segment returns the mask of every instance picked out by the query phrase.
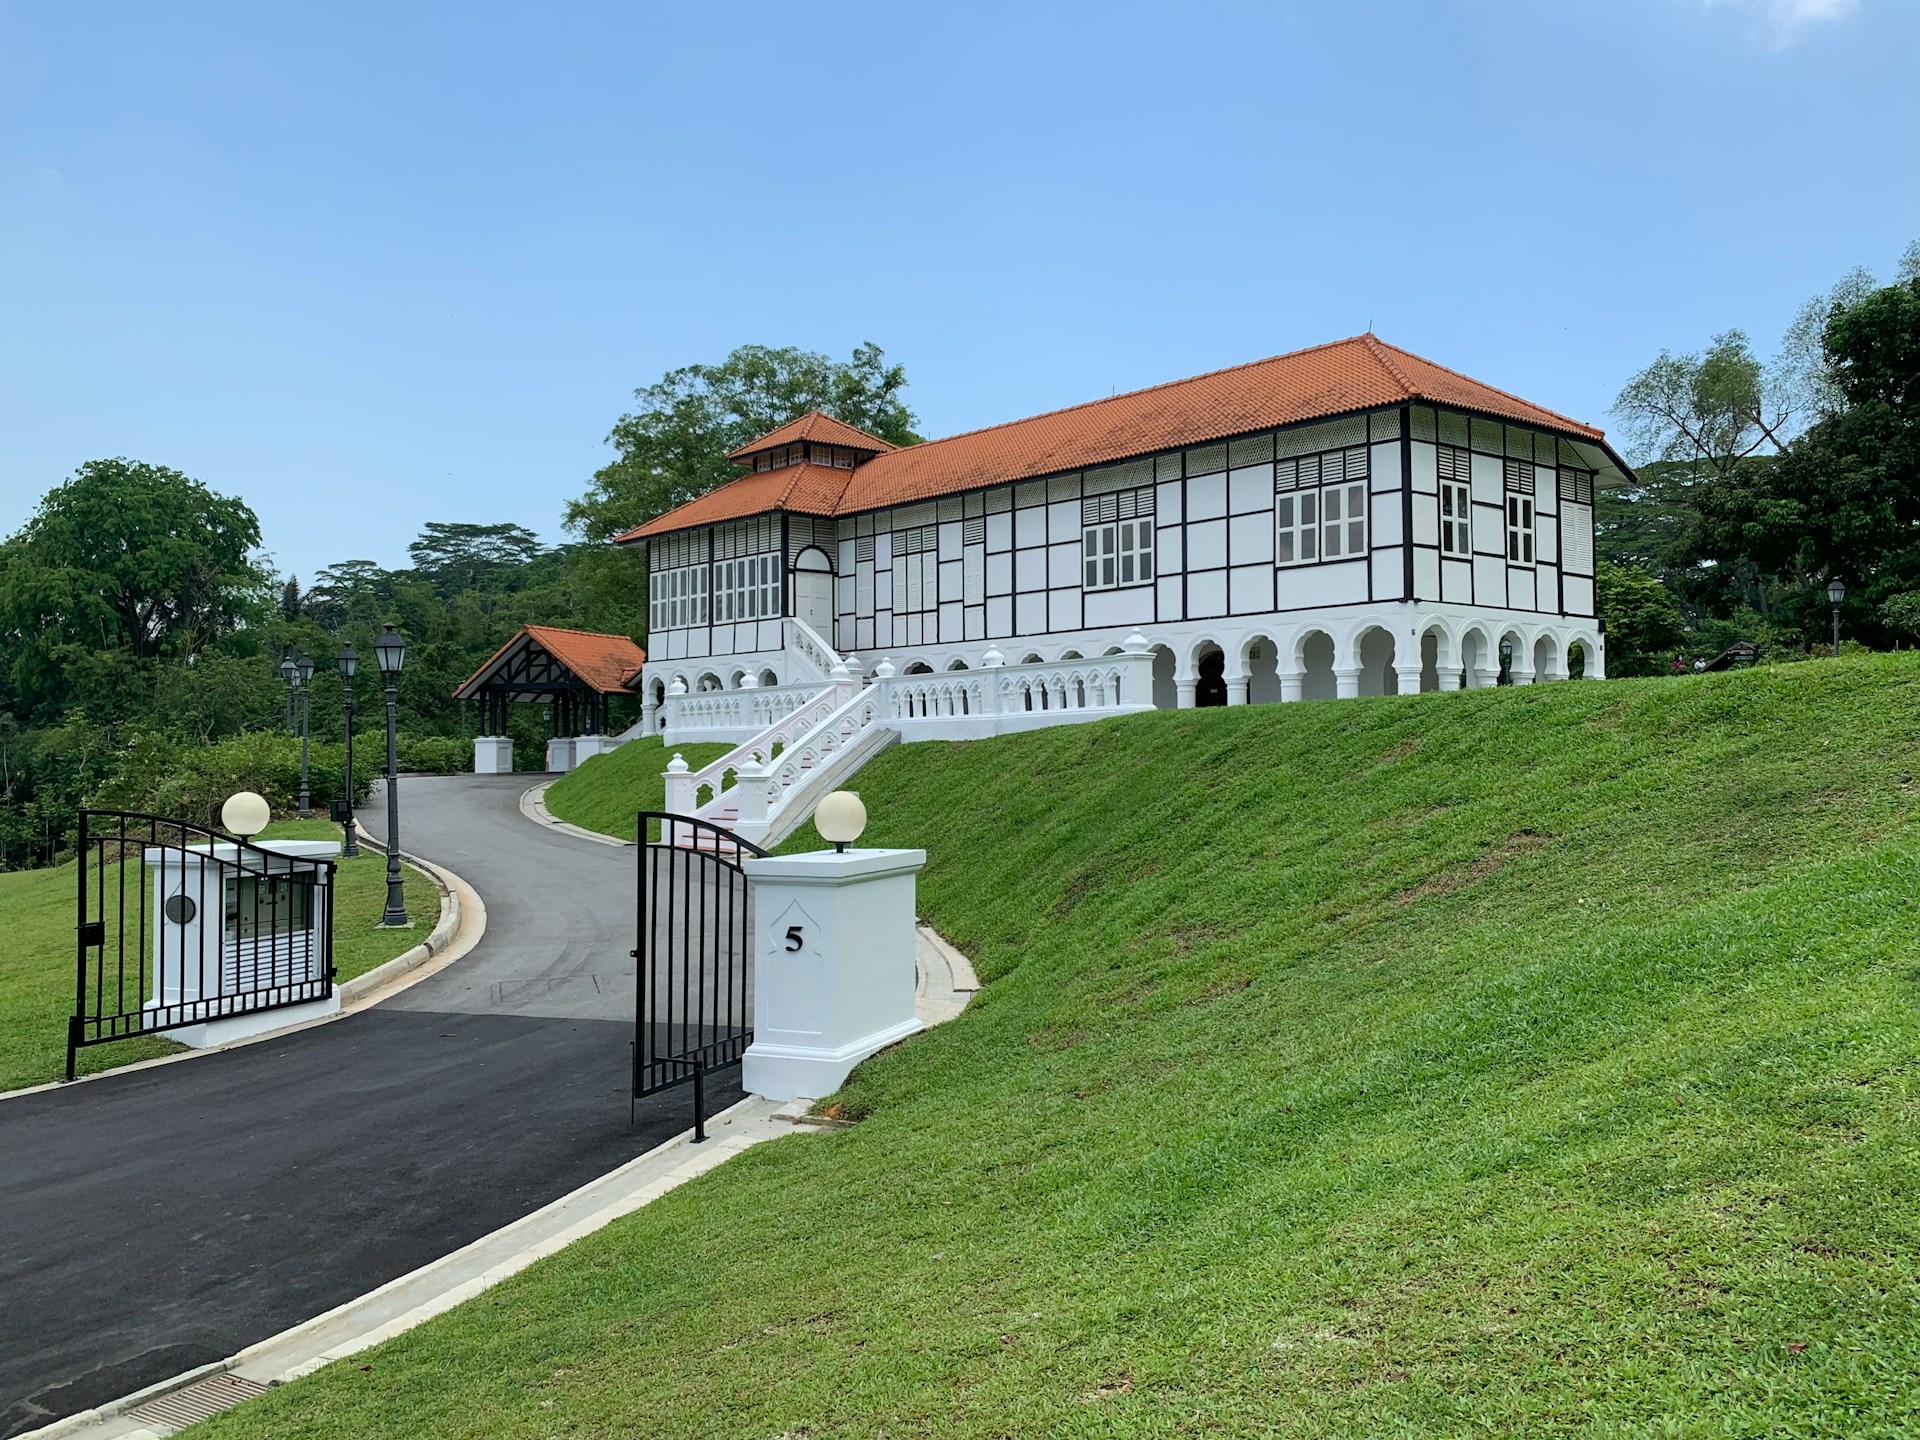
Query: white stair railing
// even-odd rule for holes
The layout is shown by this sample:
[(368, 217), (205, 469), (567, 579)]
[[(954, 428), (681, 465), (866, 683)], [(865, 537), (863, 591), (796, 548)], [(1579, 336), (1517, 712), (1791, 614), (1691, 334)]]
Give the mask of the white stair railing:
[(782, 837), (805, 819), (816, 802), (899, 735), (884, 722), (879, 682), (851, 695), (844, 704), (797, 737), (777, 756), (757, 767), (740, 770), (737, 787), (738, 814), (729, 827), (744, 838), (761, 844)]
[[(808, 697), (723, 755), (694, 771), (677, 753), (666, 767), (664, 802), (668, 813), (702, 815), (724, 808), (721, 797), (733, 789), (724, 782), (728, 772), (736, 776), (773, 759), (776, 751), (790, 746), (801, 735), (830, 716), (860, 689), (860, 682), (842, 667), (842, 672), (829, 686), (813, 689)], [(703, 788), (712, 792), (704, 804), (698, 797)]]
[(739, 689), (669, 694), (664, 705), (663, 739), (668, 744), (738, 739), (744, 730), (748, 739), (819, 697), (830, 680), (763, 688), (745, 684)]
[(845, 659), (823, 638), (804, 621), (796, 616), (784, 620), (784, 647), (790, 659), (796, 663), (788, 668), (811, 671), (812, 677), (823, 683), (831, 679), (835, 667), (845, 663)]

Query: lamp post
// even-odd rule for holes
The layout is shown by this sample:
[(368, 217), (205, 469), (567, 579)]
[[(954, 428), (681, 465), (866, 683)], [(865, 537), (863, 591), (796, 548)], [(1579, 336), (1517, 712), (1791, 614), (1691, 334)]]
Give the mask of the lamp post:
[(298, 676), (298, 669), (293, 657), (291, 647), (283, 647), (283, 657), (277, 669), (286, 687), (285, 721), (290, 734), (294, 732), (294, 690)]
[(1833, 654), (1838, 657), (1840, 645), (1840, 616), (1841, 606), (1848, 590), (1842, 578), (1836, 577), (1827, 582), (1826, 591), (1831, 607), (1833, 642)]
[(354, 784), (353, 757), (353, 680), (358, 664), (357, 653), (350, 643), (344, 643), (335, 660), (343, 680), (345, 723), (345, 783), (342, 819), (344, 830), (343, 856), (349, 858), (359, 856), (353, 812)]
[(399, 859), (397, 784), (397, 741), (396, 734), (397, 680), (404, 662), (405, 642), (389, 622), (375, 642), (376, 658), (383, 682), (386, 707), (387, 754), (386, 775), (388, 817), (386, 841), (387, 867), (387, 899), (380, 925), (384, 927), (406, 927), (408, 923)]
[(300, 694), (301, 780), (297, 815), (302, 819), (310, 818), (310, 789), (309, 766), (311, 682), (315, 667), (312, 657), (303, 653), (295, 658)]

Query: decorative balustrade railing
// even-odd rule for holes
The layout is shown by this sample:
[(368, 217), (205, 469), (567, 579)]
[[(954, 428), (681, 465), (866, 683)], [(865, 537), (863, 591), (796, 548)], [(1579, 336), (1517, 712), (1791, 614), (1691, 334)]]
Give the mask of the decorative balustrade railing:
[[(768, 721), (760, 730), (717, 759), (693, 771), (676, 755), (665, 770), (665, 809), (678, 814), (705, 815), (721, 808), (721, 796), (730, 789), (725, 778), (766, 763), (797, 738), (838, 710), (859, 688), (859, 681), (849, 673), (829, 685), (817, 687), (780, 687), (782, 691), (805, 691), (805, 699)], [(771, 690), (724, 692), (734, 697), (776, 693)], [(668, 704), (681, 700), (716, 698), (718, 693), (708, 695), (671, 697)], [(669, 732), (669, 740), (680, 738)]]
[(812, 668), (822, 684), (831, 678), (835, 666), (841, 664), (843, 659), (826, 640), (801, 619), (794, 617), (785, 621), (784, 641), (787, 653), (801, 661), (803, 666)]
[(888, 724), (898, 727), (904, 740), (976, 738), (1051, 725), (1082, 722), (1108, 715), (1152, 709), (1153, 658), (1142, 637), (1133, 636), (1123, 652), (1090, 659), (1012, 666), (1000, 664), (997, 650), (989, 649), (979, 669), (895, 676), (885, 661), (876, 669), (875, 688), (881, 693)]
[(669, 695), (665, 702), (664, 734), (668, 743), (739, 739), (743, 730), (749, 737), (803, 707), (820, 695), (830, 682), (822, 681), (783, 686), (688, 693)]
[(748, 839), (766, 843), (804, 819), (818, 799), (859, 768), (870, 755), (899, 736), (884, 720), (879, 684), (852, 693), (841, 706), (798, 735), (765, 763), (740, 769), (736, 788), (715, 802), (718, 808), (739, 807), (731, 828)]

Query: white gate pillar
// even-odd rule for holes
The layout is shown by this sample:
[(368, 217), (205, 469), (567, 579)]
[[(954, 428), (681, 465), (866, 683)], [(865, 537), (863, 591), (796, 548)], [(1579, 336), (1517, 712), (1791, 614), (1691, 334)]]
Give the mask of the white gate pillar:
[(925, 851), (867, 849), (745, 859), (753, 917), (754, 1041), (743, 1058), (743, 1086), (748, 1092), (779, 1100), (822, 1097), (835, 1092), (860, 1060), (923, 1028), (915, 1013), (915, 877), (925, 862)]

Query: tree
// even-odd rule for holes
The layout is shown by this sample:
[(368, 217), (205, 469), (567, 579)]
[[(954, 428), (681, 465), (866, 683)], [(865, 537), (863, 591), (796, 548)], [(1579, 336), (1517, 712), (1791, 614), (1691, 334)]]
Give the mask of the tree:
[(602, 542), (736, 478), (740, 471), (724, 458), (730, 450), (816, 408), (898, 446), (917, 443), (913, 415), (900, 396), (907, 384), (903, 366), (887, 364), (878, 345), (857, 346), (846, 363), (795, 348), (739, 347), (718, 365), (693, 365), (669, 372), (657, 384), (635, 391), (636, 410), (620, 418), (607, 438), (618, 457), (597, 472), (587, 494), (567, 506), (566, 526), (587, 541)]
[(546, 551), (537, 534), (515, 523), (480, 524), (429, 522), (408, 549), (415, 573), (432, 584), (442, 596), (466, 590), (513, 588), (512, 579)]
[(42, 711), (64, 703), (71, 691), (66, 669), (75, 655), (118, 651), (138, 663), (195, 655), (271, 605), (272, 578), (255, 557), (260, 537), (256, 515), (239, 499), (220, 496), (181, 473), (161, 466), (114, 459), (89, 462), (43, 498), (36, 512), (0, 553), (0, 639), (13, 659), (13, 677), (21, 703)]
[(1672, 593), (1656, 577), (1636, 568), (1600, 561), (1596, 568), (1597, 609), (1606, 630), (1606, 672), (1613, 677), (1644, 676), (1669, 673), (1671, 659), (1683, 642), (1685, 631)]

